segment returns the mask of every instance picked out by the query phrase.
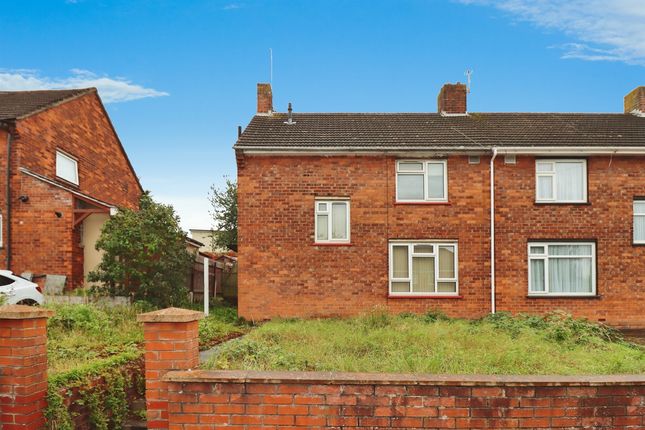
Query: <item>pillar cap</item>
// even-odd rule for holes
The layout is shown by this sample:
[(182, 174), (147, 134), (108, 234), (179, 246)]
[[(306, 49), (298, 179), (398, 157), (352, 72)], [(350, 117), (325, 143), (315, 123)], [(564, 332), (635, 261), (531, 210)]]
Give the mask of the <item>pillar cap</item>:
[(149, 323), (152, 322), (190, 322), (202, 319), (204, 315), (202, 312), (173, 307), (163, 309), (151, 312), (140, 314), (136, 317), (139, 322)]
[(10, 319), (14, 320), (25, 319), (29, 319), (48, 318), (54, 315), (55, 312), (53, 310), (37, 306), (15, 305), (5, 305), (0, 307), (0, 319)]

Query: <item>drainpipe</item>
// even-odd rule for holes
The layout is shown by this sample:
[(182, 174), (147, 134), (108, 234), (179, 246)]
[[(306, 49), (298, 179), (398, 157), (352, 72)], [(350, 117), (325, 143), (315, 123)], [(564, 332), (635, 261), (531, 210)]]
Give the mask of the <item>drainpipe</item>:
[(497, 147), (492, 147), (492, 156), (490, 162), (490, 244), (490, 262), (491, 272), (490, 276), (491, 282), (491, 313), (495, 314), (496, 310), (495, 295), (495, 217), (495, 205), (494, 182), (494, 162), (497, 155)]
[(6, 263), (6, 270), (11, 270), (11, 168), (10, 170), (11, 162), (11, 154), (13, 135), (12, 130), (7, 126), (7, 144), (6, 151), (7, 153), (6, 160), (6, 213), (3, 222), (6, 226), (6, 237), (3, 237), (3, 246), (5, 247)]

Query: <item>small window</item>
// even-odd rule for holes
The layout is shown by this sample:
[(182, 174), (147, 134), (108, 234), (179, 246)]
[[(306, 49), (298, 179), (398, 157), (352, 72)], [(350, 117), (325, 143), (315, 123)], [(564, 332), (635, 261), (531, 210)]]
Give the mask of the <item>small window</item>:
[(504, 163), (513, 165), (516, 164), (516, 155), (514, 154), (506, 154), (504, 158)]
[(550, 243), (529, 243), (529, 295), (548, 295), (579, 296), (596, 295), (595, 262), (596, 256), (595, 243), (567, 243), (554, 242)]
[(436, 161), (397, 161), (397, 169), (396, 200), (402, 202), (447, 201), (447, 164), (445, 160), (440, 160)]
[(457, 243), (426, 243), (390, 242), (390, 274), (389, 291), (390, 295), (412, 296), (419, 295), (457, 295), (458, 291), (457, 264)]
[(315, 243), (348, 243), (350, 239), (350, 224), (349, 201), (343, 200), (338, 200), (322, 201), (316, 200), (315, 227)]
[(56, 176), (69, 182), (78, 185), (79, 183), (78, 172), (78, 168), (77, 161), (73, 158), (61, 152), (57, 151), (56, 154)]
[(480, 156), (478, 155), (470, 155), (468, 158), (469, 165), (470, 164), (480, 164)]
[(0, 247), (4, 246), (3, 245), (3, 221), (2, 214), (0, 214)]
[(638, 244), (645, 244), (645, 199), (640, 200), (633, 200), (633, 243)]
[(536, 202), (542, 202), (565, 203), (583, 203), (587, 201), (587, 180), (586, 182), (587, 171), (586, 160), (536, 160)]

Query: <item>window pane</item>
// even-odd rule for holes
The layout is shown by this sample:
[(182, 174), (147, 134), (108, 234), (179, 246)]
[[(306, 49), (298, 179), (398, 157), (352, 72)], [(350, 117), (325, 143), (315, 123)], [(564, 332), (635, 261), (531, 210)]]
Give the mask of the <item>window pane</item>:
[(545, 292), (545, 285), (544, 270), (545, 260), (530, 260), (530, 267), (531, 287), (531, 291), (538, 292)]
[(538, 176), (537, 185), (537, 196), (538, 200), (546, 200), (553, 199), (553, 178), (550, 176)]
[(569, 293), (592, 293), (592, 272), (591, 268), (592, 258), (551, 258), (549, 261), (549, 277), (550, 293), (564, 292)]
[(428, 197), (432, 199), (439, 199), (444, 198), (444, 165), (441, 163), (432, 163), (428, 165)]
[(633, 202), (633, 209), (635, 214), (645, 214), (645, 201), (639, 201), (637, 200)]
[(530, 253), (533, 254), (539, 254), (541, 255), (545, 253), (545, 247), (543, 246), (531, 246), (530, 249)]
[(536, 171), (539, 172), (553, 172), (553, 162), (537, 162), (536, 165)]
[(410, 292), (410, 283), (408, 282), (392, 282), (392, 285), (391, 290), (393, 293), (400, 292)]
[(412, 265), (413, 273), (413, 279), (412, 292), (434, 292), (434, 283), (435, 279), (434, 266), (434, 257), (413, 257)]
[(398, 166), (399, 171), (412, 171), (416, 172), (423, 171), (423, 163), (421, 162), (400, 162), (399, 161)]
[(635, 242), (640, 241), (645, 241), (645, 216), (635, 216), (634, 218), (633, 239)]
[(317, 231), (316, 236), (317, 240), (328, 240), (328, 215), (317, 215)]
[(347, 204), (343, 203), (332, 203), (332, 239), (347, 239)]
[(408, 246), (393, 246), (393, 253), (392, 257), (393, 269), (393, 278), (409, 278), (408, 257)]
[(456, 282), (439, 282), (437, 285), (437, 292), (456, 292)]
[(592, 255), (592, 245), (582, 244), (580, 245), (549, 245), (549, 255)]
[(433, 245), (415, 245), (414, 248), (414, 252), (417, 253), (432, 253), (434, 252), (434, 248)]
[(439, 278), (455, 278), (455, 261), (454, 247), (441, 246), (439, 249)]
[(407, 174), (405, 175), (398, 175), (397, 196), (398, 200), (424, 200), (424, 175), (411, 175)]
[(57, 152), (56, 155), (56, 176), (66, 180), (75, 184), (78, 184), (77, 169), (77, 162), (71, 158)]
[(318, 208), (317, 210), (321, 212), (326, 212), (328, 210), (327, 207), (327, 203), (318, 203)]
[(558, 186), (557, 191), (557, 199), (563, 201), (581, 201), (585, 199), (584, 192), (584, 164), (579, 162), (558, 162), (555, 167), (556, 167), (557, 182)]

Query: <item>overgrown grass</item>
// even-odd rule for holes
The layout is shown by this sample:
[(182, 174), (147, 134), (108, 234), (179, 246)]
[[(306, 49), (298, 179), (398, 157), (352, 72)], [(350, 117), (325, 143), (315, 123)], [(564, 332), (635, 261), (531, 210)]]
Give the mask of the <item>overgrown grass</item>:
[(518, 316), (499, 314), (476, 321), (449, 319), (434, 311), (422, 316), (407, 314), (392, 316), (379, 310), (363, 316), (347, 319), (305, 320), (274, 320), (263, 325), (242, 338), (223, 345), (219, 353), (204, 366), (213, 369), (344, 371), (476, 374), (596, 374), (645, 373), (645, 348), (625, 342), (611, 329), (557, 313), (544, 317)]

